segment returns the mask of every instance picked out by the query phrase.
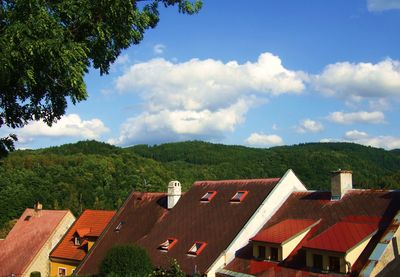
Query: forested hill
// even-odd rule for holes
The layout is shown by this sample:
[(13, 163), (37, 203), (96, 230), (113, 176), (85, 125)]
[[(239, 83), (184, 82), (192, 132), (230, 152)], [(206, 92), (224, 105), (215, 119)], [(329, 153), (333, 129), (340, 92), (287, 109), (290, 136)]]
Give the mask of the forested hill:
[(353, 182), (357, 188), (400, 188), (400, 151), (396, 150), (391, 151), (347, 143), (316, 143), (260, 149), (237, 146), (231, 146), (194, 141), (190, 142), (172, 143), (155, 146), (140, 145), (127, 148), (121, 148), (94, 141), (85, 141), (77, 143), (37, 150), (16, 151), (0, 162), (0, 226), (19, 216), (26, 207), (32, 207), (35, 200), (41, 201), (45, 208), (70, 208), (76, 216), (85, 208), (106, 209), (117, 209), (132, 189), (143, 191), (166, 191), (168, 181), (178, 179), (186, 191), (195, 180), (281, 177), (288, 168), (292, 168), (298, 176), (309, 189), (328, 189), (330, 182), (330, 172), (339, 168), (353, 170)]

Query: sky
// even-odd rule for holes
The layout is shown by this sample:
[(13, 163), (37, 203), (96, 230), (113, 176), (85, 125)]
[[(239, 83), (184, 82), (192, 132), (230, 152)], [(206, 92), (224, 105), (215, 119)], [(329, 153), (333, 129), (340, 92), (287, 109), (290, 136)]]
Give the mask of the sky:
[(19, 137), (18, 148), (39, 148), (94, 139), (123, 147), (138, 144), (159, 144), (169, 142), (196, 140), (263, 148), (311, 142), (351, 142), (388, 149), (400, 148), (400, 0), (255, 0), (249, 1), (203, 0), (203, 8), (199, 14), (190, 16), (177, 13), (177, 7), (162, 8), (158, 26), (146, 32), (142, 42), (122, 52), (107, 76), (100, 76), (99, 71), (92, 68), (85, 77), (89, 98), (75, 105), (70, 104), (65, 116), (50, 128), (41, 122), (33, 122), (21, 129), (13, 130)]

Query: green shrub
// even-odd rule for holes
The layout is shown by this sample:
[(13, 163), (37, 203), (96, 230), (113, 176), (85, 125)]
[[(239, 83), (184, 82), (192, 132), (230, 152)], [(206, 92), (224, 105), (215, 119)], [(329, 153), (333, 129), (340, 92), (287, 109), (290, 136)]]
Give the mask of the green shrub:
[(100, 266), (100, 276), (115, 277), (139, 277), (148, 276), (152, 272), (153, 268), (151, 261), (146, 251), (142, 248), (138, 246), (132, 245), (118, 245), (120, 246), (115, 246), (108, 251)]

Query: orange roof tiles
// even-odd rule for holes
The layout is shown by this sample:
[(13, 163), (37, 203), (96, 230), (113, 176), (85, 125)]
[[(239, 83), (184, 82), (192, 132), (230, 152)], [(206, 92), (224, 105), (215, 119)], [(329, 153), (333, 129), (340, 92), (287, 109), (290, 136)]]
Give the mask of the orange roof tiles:
[(53, 250), (50, 254), (50, 258), (59, 258), (71, 260), (81, 261), (85, 256), (87, 252), (86, 245), (86, 240), (82, 239), (81, 241), (81, 245), (74, 245), (74, 238), (76, 233), (80, 238), (89, 237), (97, 237), (99, 236), (115, 214), (115, 211), (87, 210), (85, 210), (78, 219), (74, 223), (60, 242)]
[(23, 273), (34, 258), (46, 242), (69, 211), (65, 210), (42, 210), (36, 213), (34, 209), (26, 209), (15, 225), (4, 240), (2, 241), (0, 251), (0, 276), (9, 275), (12, 273), (18, 276)]
[(250, 240), (256, 241), (274, 243), (280, 244), (286, 241), (297, 234), (307, 229), (312, 227), (312, 226), (319, 221), (314, 220), (300, 219), (287, 219), (261, 231)]
[(375, 234), (378, 228), (377, 224), (373, 224), (345, 222), (342, 221), (335, 224), (309, 241), (304, 244), (304, 247), (309, 248), (324, 250), (334, 251), (336, 252), (345, 253), (352, 248), (361, 242), (365, 239)]

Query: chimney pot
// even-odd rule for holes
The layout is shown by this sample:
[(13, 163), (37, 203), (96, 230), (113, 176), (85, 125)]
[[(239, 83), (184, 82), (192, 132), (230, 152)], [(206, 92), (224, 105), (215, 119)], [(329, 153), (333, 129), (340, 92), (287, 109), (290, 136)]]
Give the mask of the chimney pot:
[(168, 187), (168, 200), (167, 207), (168, 209), (172, 209), (176, 204), (180, 198), (181, 196), (181, 186), (180, 182), (175, 180), (176, 181), (173, 181), (169, 182)]

